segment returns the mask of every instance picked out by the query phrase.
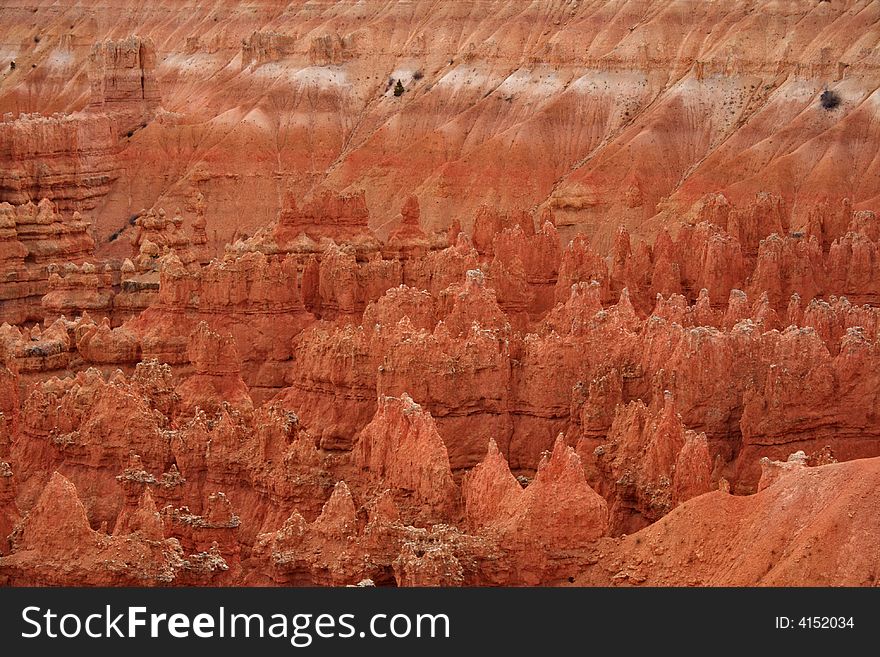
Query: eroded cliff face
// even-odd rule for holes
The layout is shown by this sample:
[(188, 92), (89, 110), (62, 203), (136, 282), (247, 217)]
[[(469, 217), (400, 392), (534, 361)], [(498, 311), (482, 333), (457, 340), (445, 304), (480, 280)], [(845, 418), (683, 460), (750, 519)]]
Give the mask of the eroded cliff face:
[[(35, 108), (42, 113), (22, 112), (20, 107), (3, 108), (3, 121), (0, 125), (0, 199), (16, 204), (48, 197), (65, 210), (90, 210), (102, 203), (120, 177), (125, 175), (119, 155), (130, 138), (154, 117), (161, 100), (155, 75), (156, 53), (152, 41), (133, 36), (121, 41), (108, 40), (95, 43), (88, 57), (89, 101), (84, 107), (78, 103), (77, 111), (56, 112), (46, 117), (46, 104), (37, 103)], [(77, 51), (74, 40), (69, 33), (62, 35), (44, 65), (48, 70), (59, 69), (62, 77), (76, 65)], [(19, 63), (12, 56), (7, 74), (14, 77)], [(30, 74), (39, 79), (37, 64), (32, 62)], [(72, 81), (76, 87), (82, 76), (75, 76)], [(39, 46), (40, 36), (34, 35), (34, 44)], [(14, 89), (17, 81), (11, 80)]]
[[(56, 263), (60, 260), (67, 261), (71, 272), (82, 273), (76, 263), (83, 264), (82, 275), (96, 274), (95, 266), (89, 264), (87, 269), (83, 261), (94, 254), (95, 243), (92, 234), (90, 222), (78, 212), (65, 217), (54, 203), (44, 198), (37, 205), (29, 201), (17, 206), (5, 202), (0, 205), (0, 251), (4, 275), (0, 304), (5, 323), (22, 323), (42, 320), (41, 299), (59, 279)], [(81, 301), (80, 305), (72, 305), (80, 311), (103, 306), (101, 301)], [(58, 300), (59, 306), (71, 302)]]
[(155, 6), (26, 7), (5, 10), (0, 76), (0, 252), (0, 583), (62, 585), (512, 585), (871, 584), (878, 575), (871, 551), (878, 540), (880, 249), (875, 160), (865, 153), (876, 129), (877, 8), (856, 3), (737, 3), (685, 5), (645, 2), (252, 3), (248, 10), (179, 1)]
[[(506, 213), (537, 207), (551, 209), (565, 238), (586, 230), (607, 250), (620, 223), (650, 238), (685, 214), (704, 194), (721, 192), (736, 204), (764, 191), (780, 195), (792, 209), (795, 230), (807, 225), (815, 209), (849, 200), (855, 209), (871, 208), (879, 193), (874, 159), (858, 156), (859, 144), (876, 138), (877, 43), (874, 6), (856, 1), (671, 4), (646, 0), (617, 0), (599, 4), (561, 0), (539, 3), (461, 1), (441, 4), (423, 0), (389, 8), (382, 2), (282, 3), (266, 0), (243, 7), (216, 7), (185, 0), (151, 6), (88, 1), (67, 8), (24, 3), (10, 9), (0, 33), (8, 46), (1, 55), (0, 109), (13, 115), (85, 113), (81, 128), (21, 128), (3, 144), (35, 144), (18, 163), (0, 199), (18, 203), (45, 195), (60, 204), (85, 203), (101, 208), (97, 227), (102, 243), (141, 207), (181, 207), (194, 188), (203, 192), (212, 207), (207, 228), (215, 249), (270, 222), (284, 206), (288, 187), (301, 199), (320, 183), (336, 191), (364, 191), (372, 227), (383, 236), (396, 227), (398, 209), (412, 193), (423, 199), (422, 222), (429, 234), (459, 221), (469, 230), (476, 209), (484, 204)], [(37, 166), (50, 166), (53, 176), (34, 176)], [(845, 227), (830, 224), (829, 240)], [(122, 135), (121, 152), (108, 159)]]

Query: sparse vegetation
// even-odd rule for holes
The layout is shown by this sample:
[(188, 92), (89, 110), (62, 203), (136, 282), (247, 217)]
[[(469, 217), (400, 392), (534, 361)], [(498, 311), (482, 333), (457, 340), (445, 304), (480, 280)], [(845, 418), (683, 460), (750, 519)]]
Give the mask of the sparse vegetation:
[(423, 72), (420, 70), (418, 70), (413, 73), (413, 80), (421, 80), (424, 76)]
[(841, 104), (841, 100), (839, 96), (836, 92), (827, 89), (820, 95), (820, 101), (823, 108), (827, 110), (832, 110), (836, 108)]
[(400, 80), (397, 80), (394, 89), (394, 95), (397, 97), (401, 96), (405, 91), (405, 89), (403, 85)]

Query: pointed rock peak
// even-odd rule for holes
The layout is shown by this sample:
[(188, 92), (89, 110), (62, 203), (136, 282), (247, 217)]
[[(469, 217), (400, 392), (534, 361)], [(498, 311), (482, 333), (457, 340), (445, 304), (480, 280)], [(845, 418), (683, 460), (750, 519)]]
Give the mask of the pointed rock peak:
[(348, 486), (344, 481), (340, 480), (335, 486), (332, 494), (324, 506), (320, 515), (314, 524), (314, 528), (321, 533), (342, 536), (355, 533), (357, 526), (356, 508)]
[(148, 514), (152, 514), (158, 521), (158, 512), (152, 495), (149, 488), (145, 488), (138, 504), (138, 511)]
[(584, 233), (577, 233), (567, 244), (564, 249), (564, 254), (583, 254), (591, 256), (595, 255), (592, 248), (590, 238)]
[(559, 477), (574, 470), (578, 472), (583, 476), (580, 458), (574, 449), (566, 444), (563, 434), (560, 433), (557, 437), (550, 453), (543, 458), (539, 466), (535, 481), (542, 477), (542, 472), (545, 479)]
[[(393, 434), (393, 440), (412, 437), (421, 440), (426, 440), (430, 443), (441, 446), (445, 449), (436, 428), (434, 420), (430, 413), (419, 404), (406, 392), (402, 392), (400, 397), (384, 396), (379, 396), (377, 412), (369, 426)], [(407, 434), (399, 436), (400, 430), (404, 430)]]
[(765, 331), (780, 328), (780, 323), (779, 318), (775, 310), (771, 304), (767, 292), (764, 292), (759, 300), (753, 307), (752, 317), (755, 322), (761, 324), (763, 330)]
[(507, 461), (499, 449), (494, 439), (490, 439), (486, 455), (483, 460), (466, 474), (462, 483), (462, 493), (465, 503), (465, 514), (469, 524), (474, 529), (504, 521), (515, 513), (519, 502), (524, 491), (510, 470)]
[(561, 433), (557, 438), (549, 457), (543, 460), (533, 481), (523, 492), (519, 516), (521, 524), (517, 531), (529, 535), (532, 540), (559, 548), (582, 546), (604, 534), (608, 527), (608, 509), (605, 501), (587, 482), (580, 459), (574, 449), (567, 446)]
[(398, 333), (403, 334), (407, 334), (411, 333), (415, 330), (413, 326), (412, 321), (409, 315), (405, 315), (399, 319), (396, 326)]
[(675, 405), (675, 400), (670, 390), (664, 390), (662, 406), (653, 413), (655, 419), (651, 423), (649, 434), (646, 436), (647, 448), (645, 456), (645, 464), (649, 470), (656, 472), (670, 472), (675, 464), (675, 459), (684, 442), (684, 427)]
[(757, 317), (760, 314), (771, 308), (769, 296), (765, 290), (753, 306), (753, 316)]
[(743, 319), (751, 317), (751, 310), (747, 295), (744, 291), (733, 288), (730, 292), (724, 318), (725, 327), (731, 327), (738, 322)]
[(663, 390), (661, 413), (661, 419), (672, 418), (678, 418), (678, 414), (676, 410), (674, 395), (670, 390)]
[(405, 393), (398, 397), (379, 397), (377, 411), (372, 420), (361, 432), (355, 447), (355, 463), (379, 477), (386, 486), (411, 491), (431, 508), (437, 511), (446, 510), (455, 505), (458, 495), (457, 488), (452, 478), (447, 450), (431, 414), (416, 403)]
[(146, 539), (156, 541), (164, 540), (164, 528), (160, 515), (157, 510), (149, 488), (145, 488), (141, 496), (136, 509), (126, 520), (121, 523), (122, 527), (120, 531), (114, 531), (114, 534), (123, 533), (127, 534), (138, 532)]
[(509, 468), (508, 461), (498, 447), (494, 438), (490, 438), (488, 444), (486, 454), (481, 462), (465, 475), (474, 477), (479, 473), (485, 473), (492, 472), (495, 483), (504, 483), (508, 480), (520, 488)]
[(419, 202), (417, 196), (413, 195), (409, 195), (406, 199), (401, 209), (401, 214), (405, 223), (412, 225), (418, 225), (420, 214)]
[(686, 298), (679, 294), (670, 294), (667, 300), (662, 296), (662, 293), (657, 292), (655, 304), (651, 314), (654, 317), (659, 317), (683, 325), (687, 316), (688, 306)]
[(555, 224), (549, 221), (544, 221), (542, 225), (541, 231), (544, 235), (549, 237), (558, 238), (558, 232), (556, 228)]
[(452, 307), (444, 321), (453, 335), (463, 335), (468, 333), (475, 320), (486, 329), (503, 329), (509, 322), (507, 315), (500, 309), (494, 288), (488, 287), (484, 273), (478, 269), (467, 270), (464, 286), (453, 285), (448, 288), (442, 294), (453, 298)]
[(742, 303), (747, 302), (747, 296), (744, 291), (739, 289), (734, 288), (730, 290), (728, 302), (730, 304)]
[(844, 357), (869, 357), (874, 351), (874, 342), (866, 335), (863, 327), (848, 327), (840, 342), (840, 354)]
[(599, 282), (593, 280), (589, 282), (580, 282), (572, 284), (570, 296), (569, 300), (571, 305), (592, 309), (594, 314), (602, 309), (601, 298), (601, 286)]
[(779, 334), (779, 338), (775, 345), (777, 353), (776, 358), (782, 361), (790, 359), (792, 363), (802, 362), (815, 366), (830, 359), (830, 355), (827, 346), (813, 327), (796, 327), (790, 326)]
[(799, 294), (795, 292), (791, 295), (787, 311), (787, 315), (788, 325), (799, 326), (803, 319), (803, 310), (801, 298)]
[(613, 308), (613, 313), (620, 325), (631, 330), (637, 330), (641, 323), (631, 300), (628, 288), (624, 287), (621, 291), (619, 299), (617, 303)]
[(298, 510), (294, 509), (281, 528), (274, 536), (275, 541), (283, 547), (285, 545), (294, 545), (301, 541), (305, 536), (309, 528), (308, 524)]
[(25, 521), (22, 545), (23, 549), (50, 550), (70, 550), (79, 545), (83, 545), (93, 540), (94, 534), (90, 527), (85, 510), (73, 483), (56, 471), (52, 476)]
[(57, 471), (54, 472), (43, 491), (37, 503), (37, 507), (46, 500), (56, 500), (56, 507), (66, 507), (72, 510), (80, 508), (81, 504), (75, 487), (73, 483)]
[(677, 457), (674, 474), (673, 499), (673, 505), (677, 505), (691, 498), (710, 491), (711, 487), (712, 462), (705, 433), (697, 433), (689, 430), (685, 434), (684, 443)]
[(566, 452), (567, 446), (564, 439), (564, 435), (561, 433), (559, 433), (554, 441), (554, 444), (551, 453), (551, 460), (558, 457)]
[(631, 255), (631, 242), (629, 233), (625, 226), (619, 226), (615, 236), (613, 248), (613, 260), (618, 261), (627, 258)]
[[(627, 403), (618, 403), (614, 409), (614, 419), (608, 435), (611, 437), (621, 432), (616, 429), (624, 426), (635, 418), (640, 428), (643, 424), (648, 413), (647, 407), (642, 399), (637, 398)], [(618, 380), (615, 376), (615, 380)]]

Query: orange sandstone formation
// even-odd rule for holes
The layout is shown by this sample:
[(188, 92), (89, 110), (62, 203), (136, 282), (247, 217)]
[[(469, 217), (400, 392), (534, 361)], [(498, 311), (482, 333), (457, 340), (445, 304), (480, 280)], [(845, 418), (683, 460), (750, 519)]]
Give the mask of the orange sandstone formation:
[(200, 409), (212, 415), (222, 403), (227, 403), (231, 407), (243, 413), (251, 413), (253, 406), (247, 387), (240, 377), (240, 358), (232, 335), (222, 336), (210, 330), (205, 322), (201, 322), (190, 336), (188, 356), (195, 373), (178, 386), (175, 391), (180, 398), (179, 413), (186, 414)]
[(430, 415), (404, 393), (400, 398), (383, 398), (379, 400), (376, 416), (363, 430), (354, 449), (354, 463), (378, 478), (382, 484), (413, 498), (411, 502), (425, 514), (440, 518), (450, 513), (457, 504), (458, 490), (452, 478), (445, 446)]
[(273, 3), (213, 7), (187, 0), (147, 6), (86, 0), (76, 3), (21, 3), (3, 10), (0, 81), (0, 584), (87, 585), (869, 585), (876, 580), (880, 362), (880, 178), (868, 144), (877, 142), (877, 17), (859, 3), (729, 3), (460, 1)]
[[(0, 256), (4, 269), (0, 306), (6, 322), (19, 323), (43, 319), (40, 309), (40, 298), (49, 291), (61, 286), (62, 282), (53, 263), (68, 262), (71, 270), (80, 273), (75, 263), (80, 263), (93, 253), (95, 244), (90, 232), (90, 223), (77, 212), (68, 217), (59, 212), (55, 204), (44, 197), (37, 205), (29, 201), (16, 207), (0, 202), (0, 238), (2, 246)], [(67, 299), (67, 293), (50, 295), (50, 305), (61, 312), (67, 307), (79, 308), (75, 299)], [(107, 303), (101, 298), (85, 300), (84, 310), (90, 305), (103, 306)], [(89, 270), (83, 274), (95, 274), (94, 265), (89, 265)], [(75, 287), (72, 278), (69, 287)]]

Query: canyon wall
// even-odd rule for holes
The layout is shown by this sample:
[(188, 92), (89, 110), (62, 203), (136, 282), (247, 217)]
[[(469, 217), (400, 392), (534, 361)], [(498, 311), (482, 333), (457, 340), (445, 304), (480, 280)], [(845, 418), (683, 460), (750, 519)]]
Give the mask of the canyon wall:
[[(0, 199), (14, 202), (46, 196), (58, 203), (95, 203), (101, 244), (141, 207), (181, 207), (195, 189), (209, 201), (208, 235), (215, 250), (269, 222), (281, 211), (288, 188), (301, 198), (319, 184), (337, 191), (364, 191), (374, 230), (393, 231), (398, 210), (411, 193), (423, 198), (422, 219), (429, 234), (460, 220), (466, 228), (482, 203), (506, 210), (552, 208), (565, 238), (587, 231), (602, 251), (610, 247), (618, 224), (645, 238), (678, 221), (706, 192), (722, 192), (737, 205), (764, 190), (781, 196), (792, 210), (794, 229), (805, 226), (814, 207), (849, 200), (855, 209), (871, 208), (878, 198), (876, 161), (859, 155), (860, 145), (875, 141), (878, 64), (875, 5), (865, 1), (684, 3), (620, 0), (604, 3), (471, 1), (438, 4), (425, 0), (390, 7), (381, 2), (256, 2), (245, 8), (180, 0), (156, 6), (85, 1), (69, 7), (31, 2), (8, 8), (0, 36), (7, 46), (0, 55), (0, 113), (86, 113), (78, 174), (67, 171), (73, 130), (65, 129), (56, 137), (4, 137), (2, 145), (33, 149), (24, 160), (56, 171), (48, 178), (19, 170)], [(104, 154), (121, 133), (121, 151), (111, 165)], [(116, 126), (88, 123), (118, 113)], [(53, 143), (51, 148), (23, 147), (35, 139)], [(80, 176), (74, 190), (65, 179)]]
[[(0, 200), (19, 204), (48, 197), (64, 210), (91, 210), (100, 204), (122, 174), (119, 153), (136, 131), (145, 127), (155, 114), (161, 100), (155, 75), (156, 55), (152, 41), (131, 37), (121, 41), (96, 42), (89, 56), (90, 99), (86, 107), (70, 113), (57, 112), (51, 115), (3, 111), (3, 121), (0, 125)], [(62, 39), (54, 56), (68, 64), (75, 56), (70, 39)], [(14, 60), (9, 65), (11, 74), (18, 68)], [(34, 43), (39, 45), (40, 37), (34, 36)]]

